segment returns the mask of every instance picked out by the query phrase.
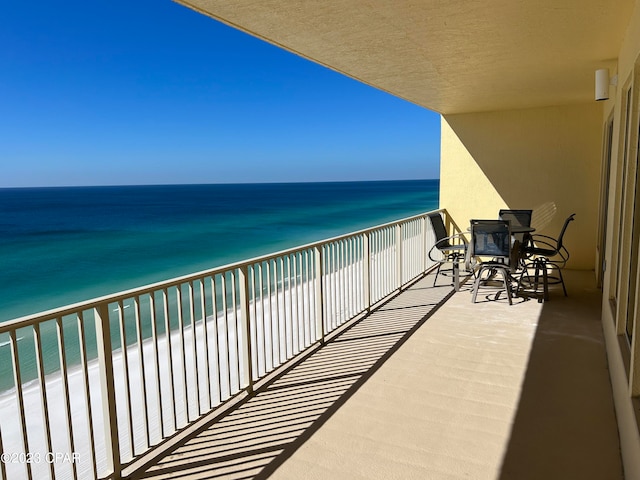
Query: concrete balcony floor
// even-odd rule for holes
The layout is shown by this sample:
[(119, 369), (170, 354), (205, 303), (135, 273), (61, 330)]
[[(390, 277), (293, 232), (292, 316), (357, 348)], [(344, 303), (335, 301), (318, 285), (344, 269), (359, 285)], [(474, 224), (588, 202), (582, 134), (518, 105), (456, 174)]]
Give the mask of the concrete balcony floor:
[(469, 285), (453, 295), (450, 287), (432, 287), (433, 276), (426, 277), (330, 341), (220, 419), (205, 425), (136, 477), (148, 479), (463, 479), (623, 479), (617, 430), (600, 319), (601, 292), (593, 287), (593, 272), (566, 271), (568, 298), (555, 288), (548, 303), (519, 299), (510, 307), (505, 300), (479, 295), (479, 303), (472, 304)]

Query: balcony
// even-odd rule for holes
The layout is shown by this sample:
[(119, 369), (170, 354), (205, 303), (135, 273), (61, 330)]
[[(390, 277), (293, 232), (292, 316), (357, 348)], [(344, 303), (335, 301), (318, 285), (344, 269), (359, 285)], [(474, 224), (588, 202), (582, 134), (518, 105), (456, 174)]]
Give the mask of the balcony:
[(600, 321), (600, 294), (593, 286), (592, 272), (568, 271), (569, 298), (556, 291), (548, 303), (520, 302), (510, 307), (504, 300), (471, 304), (468, 288), (454, 294), (449, 287), (432, 287), (432, 275), (418, 282), (296, 364), (222, 418), (209, 420), (136, 478), (154, 479), (239, 478), (361, 478), (588, 479), (623, 478), (615, 416)]
[[(434, 240), (425, 217), (419, 216), (295, 250), (89, 302), (0, 326), (0, 341), (7, 343), (14, 382), (15, 416), (0, 418), (0, 453), (15, 454), (7, 431), (20, 436), (21, 452), (83, 453), (76, 463), (61, 457), (59, 461), (0, 465), (2, 479), (35, 478), (472, 478), (477, 479), (622, 478), (618, 436), (600, 317), (601, 292), (593, 287), (593, 272), (567, 271), (568, 298), (554, 291), (550, 302), (518, 301), (513, 305), (491, 299), (472, 305), (468, 285), (455, 293), (450, 286), (434, 286), (424, 248)], [(42, 347), (46, 332), (56, 340), (60, 369), (48, 373)], [(31, 333), (35, 350), (35, 378), (25, 383), (24, 340)], [(65, 359), (70, 343), (80, 340), (81, 365), (71, 368)], [(222, 324), (211, 320), (211, 311), (222, 312)], [(87, 331), (95, 324), (93, 341)], [(273, 314), (278, 322), (264, 323)], [(35, 391), (37, 402), (27, 401)]]

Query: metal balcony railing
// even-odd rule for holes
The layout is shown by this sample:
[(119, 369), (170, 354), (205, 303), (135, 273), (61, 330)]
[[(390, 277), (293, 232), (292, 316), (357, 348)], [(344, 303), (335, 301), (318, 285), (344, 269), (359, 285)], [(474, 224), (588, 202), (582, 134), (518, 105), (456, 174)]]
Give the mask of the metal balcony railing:
[[(435, 239), (427, 213), (273, 254), (98, 298), (0, 324), (0, 474), (1, 480), (59, 478), (103, 479), (121, 477), (123, 470), (167, 439), (242, 392), (250, 392), (255, 383), (350, 320), (369, 311), (375, 305), (425, 273), (432, 266), (427, 254)], [(442, 210), (453, 231), (455, 225)]]

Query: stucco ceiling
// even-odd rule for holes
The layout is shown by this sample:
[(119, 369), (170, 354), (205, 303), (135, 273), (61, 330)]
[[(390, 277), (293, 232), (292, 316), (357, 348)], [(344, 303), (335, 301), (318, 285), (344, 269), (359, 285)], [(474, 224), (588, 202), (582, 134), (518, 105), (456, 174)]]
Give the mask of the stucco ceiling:
[(614, 66), (633, 6), (634, 0), (408, 0), (326, 0), (317, 2), (302, 0), (177, 0), (182, 4), (262, 39), (370, 85), (440, 113), (453, 113), (522, 108), (592, 101), (594, 94), (594, 71), (598, 68)]

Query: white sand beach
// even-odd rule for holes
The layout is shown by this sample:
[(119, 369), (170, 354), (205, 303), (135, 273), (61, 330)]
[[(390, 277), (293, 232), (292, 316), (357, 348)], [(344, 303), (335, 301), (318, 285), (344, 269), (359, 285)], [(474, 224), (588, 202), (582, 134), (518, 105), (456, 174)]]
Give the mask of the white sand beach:
[[(124, 351), (118, 350), (113, 353), (114, 374), (121, 458), (126, 462), (160, 441), (194, 420), (237, 392), (248, 381), (242, 359), (247, 348), (238, 344), (238, 334), (243, 328), (239, 312), (228, 311), (226, 316), (220, 312), (216, 321), (208, 316), (206, 337), (202, 321), (196, 323), (195, 336), (191, 325), (185, 325), (182, 331), (173, 331), (170, 337), (158, 335), (156, 354), (154, 338), (145, 339), (142, 345), (144, 374), (137, 343), (126, 348), (129, 381), (125, 382)], [(22, 445), (16, 389), (0, 394), (0, 423), (4, 453), (12, 455), (14, 461), (5, 462), (8, 480), (26, 478), (25, 452), (31, 454), (33, 478), (42, 479), (49, 478), (49, 468), (53, 465), (56, 479), (73, 478), (73, 467), (77, 468), (79, 478), (94, 478), (94, 465), (83, 368), (79, 365), (69, 368), (68, 377), (73, 434), (71, 443), (67, 425), (65, 398), (60, 372), (48, 375), (45, 381), (51, 434), (51, 449), (46, 444), (39, 381), (32, 381), (22, 387), (29, 446)], [(316, 341), (314, 282), (297, 282), (288, 289), (280, 289), (249, 304), (252, 337), (251, 344), (253, 377), (262, 376)], [(330, 320), (329, 330), (346, 321), (362, 310), (361, 261), (357, 261), (325, 276), (325, 313)], [(88, 361), (89, 397), (98, 476), (105, 472), (107, 462), (104, 440), (104, 420), (98, 360)], [(205, 342), (208, 342), (208, 354), (205, 359)]]

